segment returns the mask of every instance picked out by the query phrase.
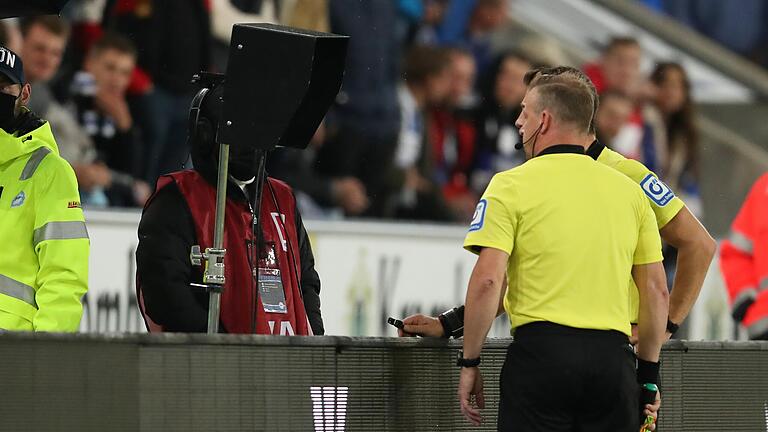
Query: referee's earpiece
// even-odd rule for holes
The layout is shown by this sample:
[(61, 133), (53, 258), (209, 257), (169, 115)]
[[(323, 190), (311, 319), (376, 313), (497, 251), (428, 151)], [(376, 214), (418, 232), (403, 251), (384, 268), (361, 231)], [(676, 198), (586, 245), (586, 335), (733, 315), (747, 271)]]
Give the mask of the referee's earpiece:
[(519, 150), (524, 148), (529, 142), (533, 141), (531, 156), (532, 157), (536, 156), (533, 151), (535, 147), (536, 141), (539, 135), (544, 124), (544, 118), (542, 118), (539, 125), (531, 136), (525, 141), (521, 143), (516, 143), (515, 148)]
[(543, 128), (546, 118), (547, 112), (545, 111), (543, 112), (542, 113), (542, 118), (539, 127), (538, 127), (535, 135), (536, 137), (533, 142), (531, 148), (531, 158), (537, 157), (536, 156), (535, 148), (537, 140), (537, 139)]
[(515, 144), (515, 150), (519, 150), (523, 149), (525, 145), (526, 145), (530, 142), (537, 137), (543, 125), (543, 120), (531, 136), (526, 141)]

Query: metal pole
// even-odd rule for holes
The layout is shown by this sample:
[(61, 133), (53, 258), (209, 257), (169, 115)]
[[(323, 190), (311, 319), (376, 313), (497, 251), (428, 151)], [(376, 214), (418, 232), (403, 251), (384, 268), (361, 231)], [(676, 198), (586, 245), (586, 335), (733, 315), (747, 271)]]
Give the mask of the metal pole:
[[(225, 215), (225, 208), (227, 193), (229, 144), (220, 144), (219, 151), (217, 187), (217, 195), (215, 219), (214, 244), (213, 250), (223, 250), (224, 231)], [(218, 333), (220, 310), (220, 302), (221, 290), (223, 287), (223, 282), (218, 289), (211, 289), (209, 296), (208, 325), (208, 334), (214, 334)], [(221, 272), (221, 276), (223, 279), (224, 257), (224, 253), (220, 256), (221, 262), (212, 263), (216, 266), (220, 266)], [(212, 270), (210, 266), (211, 262), (210, 258), (206, 267), (207, 271)], [(206, 281), (206, 283), (211, 283), (211, 281)]]

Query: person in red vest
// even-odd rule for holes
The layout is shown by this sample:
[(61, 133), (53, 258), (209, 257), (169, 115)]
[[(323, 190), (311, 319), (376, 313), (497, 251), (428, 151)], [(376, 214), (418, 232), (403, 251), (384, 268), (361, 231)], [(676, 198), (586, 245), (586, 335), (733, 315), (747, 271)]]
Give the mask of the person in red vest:
[(753, 340), (768, 340), (768, 174), (764, 174), (754, 184), (732, 224), (730, 237), (721, 243), (720, 256), (720, 264), (732, 306), (732, 317), (746, 328), (749, 338)]
[[(233, 146), (230, 152), (229, 177), (225, 215), (225, 284), (221, 299), (220, 331), (228, 333), (245, 333), (291, 335), (322, 335), (324, 331), (320, 308), (320, 279), (315, 269), (313, 253), (291, 188), (284, 183), (268, 177), (264, 182), (261, 204), (256, 203), (256, 153)], [(190, 283), (202, 283), (203, 267), (190, 259), (190, 251), (196, 246), (202, 251), (213, 245), (215, 212), (218, 146), (215, 142), (215, 130), (222, 108), (223, 85), (211, 89), (202, 100), (197, 122), (191, 120), (190, 141), (194, 168), (165, 175), (159, 178), (156, 190), (145, 206), (138, 230), (139, 242), (136, 254), (137, 264), (137, 298), (149, 331), (205, 332), (207, 328), (208, 294), (190, 287)], [(256, 230), (254, 209), (261, 209)]]

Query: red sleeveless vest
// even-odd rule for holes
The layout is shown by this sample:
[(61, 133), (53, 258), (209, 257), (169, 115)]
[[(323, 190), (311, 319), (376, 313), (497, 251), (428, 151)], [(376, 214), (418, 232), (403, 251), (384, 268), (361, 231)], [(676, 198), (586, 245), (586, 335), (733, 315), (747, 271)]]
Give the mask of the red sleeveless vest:
[[(259, 222), (264, 236), (264, 245), (274, 250), (285, 296), (287, 313), (265, 312), (252, 272), (258, 268), (257, 240), (252, 228), (252, 215), (249, 203), (228, 198), (226, 202), (224, 247), (226, 251), (225, 260), (225, 283), (221, 298), (221, 322), (226, 333), (246, 333), (288, 335), (312, 335), (300, 290), (301, 266), (297, 232), (295, 223), (296, 213), (295, 201), (289, 185), (269, 177), (264, 185)], [(197, 241), (201, 251), (213, 246), (215, 217), (216, 190), (196, 171), (186, 170), (159, 177), (155, 194), (170, 182), (175, 182), (189, 206), (194, 223)], [(142, 304), (141, 309), (150, 332), (163, 331), (161, 327), (154, 323), (145, 312)], [(137, 282), (140, 303), (142, 303), (141, 288)], [(255, 312), (255, 331), (251, 330)], [(147, 205), (153, 200), (154, 196), (148, 200)]]

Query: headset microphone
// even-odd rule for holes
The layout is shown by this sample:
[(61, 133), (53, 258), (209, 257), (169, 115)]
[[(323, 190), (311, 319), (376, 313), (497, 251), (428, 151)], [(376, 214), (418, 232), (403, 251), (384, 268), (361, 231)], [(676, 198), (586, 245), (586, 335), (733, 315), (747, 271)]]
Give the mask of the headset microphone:
[(521, 149), (532, 140), (535, 139), (540, 131), (541, 127), (543, 126), (543, 122), (542, 122), (529, 139), (523, 142), (519, 142), (515, 144), (514, 148), (517, 150)]

